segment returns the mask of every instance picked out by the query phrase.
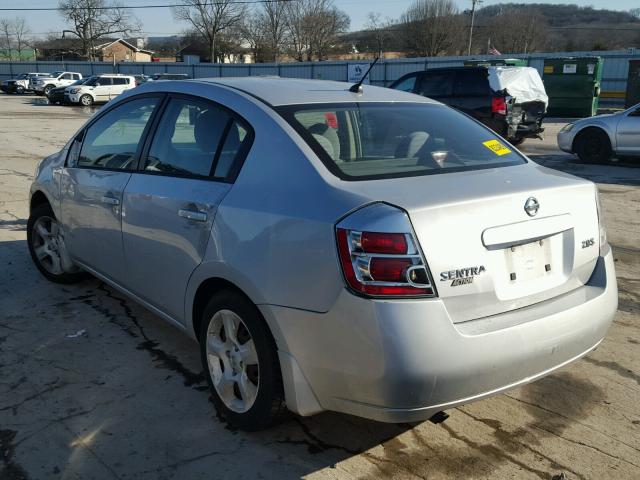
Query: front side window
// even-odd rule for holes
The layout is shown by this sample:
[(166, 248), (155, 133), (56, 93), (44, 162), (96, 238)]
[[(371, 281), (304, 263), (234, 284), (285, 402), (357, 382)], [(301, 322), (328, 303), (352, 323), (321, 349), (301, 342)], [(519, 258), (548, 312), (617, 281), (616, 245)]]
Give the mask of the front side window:
[(226, 178), (244, 142), (248, 141), (246, 128), (223, 109), (206, 102), (190, 99), (175, 98), (170, 101), (159, 124), (143, 167), (145, 171), (181, 176)]
[(526, 163), (525, 159), (490, 130), (464, 115), (444, 105), (420, 103), (364, 103), (295, 105), (277, 108), (278, 112), (290, 123), (333, 173), (346, 180), (355, 180), (403, 177), (490, 168)]
[(394, 89), (407, 92), (413, 92), (416, 82), (417, 74), (413, 74), (401, 80), (393, 86)]
[(101, 117), (85, 131), (81, 149), (77, 161), (73, 164), (73, 156), (69, 155), (73, 166), (101, 169), (131, 170), (135, 168), (134, 161), (143, 133), (148, 122), (159, 101), (158, 97), (145, 97), (127, 102), (113, 109)]

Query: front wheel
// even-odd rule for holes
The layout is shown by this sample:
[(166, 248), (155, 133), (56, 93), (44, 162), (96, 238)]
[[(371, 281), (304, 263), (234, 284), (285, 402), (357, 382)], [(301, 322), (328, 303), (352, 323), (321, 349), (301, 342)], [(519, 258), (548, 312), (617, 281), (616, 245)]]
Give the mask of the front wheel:
[(525, 140), (525, 137), (520, 137), (522, 136), (518, 137), (509, 138), (509, 141), (512, 145), (517, 146), (521, 145)]
[(44, 89), (43, 94), (46, 96), (48, 96), (50, 91), (55, 87), (52, 85), (47, 85)]
[(604, 131), (599, 128), (588, 128), (579, 133), (574, 142), (574, 150), (582, 162), (591, 163), (604, 163), (609, 161), (612, 156), (612, 152), (611, 143), (609, 137)]
[(20, 86), (16, 87), (16, 93), (19, 94), (24, 94), (25, 90), (24, 87)]
[(232, 291), (222, 291), (213, 296), (204, 310), (199, 336), (202, 361), (216, 410), (232, 425), (246, 431), (260, 430), (275, 424), (285, 413), (283, 386), (276, 344), (261, 314), (254, 304), (240, 294)]
[(85, 278), (86, 274), (74, 266), (65, 264), (69, 262), (64, 259), (64, 246), (58, 222), (51, 208), (47, 203), (35, 207), (32, 211), (27, 224), (27, 239), (29, 251), (33, 261), (38, 269), (48, 280), (58, 283), (66, 284), (75, 283)]
[(80, 99), (80, 103), (84, 106), (89, 106), (93, 105), (94, 102), (92, 97), (90, 95), (86, 94), (84, 95), (82, 95)]

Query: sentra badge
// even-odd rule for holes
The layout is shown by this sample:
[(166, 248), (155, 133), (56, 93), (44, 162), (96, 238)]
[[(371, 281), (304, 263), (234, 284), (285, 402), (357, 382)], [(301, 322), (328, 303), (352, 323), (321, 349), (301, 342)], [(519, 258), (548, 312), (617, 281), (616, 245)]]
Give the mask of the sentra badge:
[(464, 268), (442, 272), (440, 273), (441, 281), (446, 281), (451, 280), (452, 282), (450, 286), (454, 287), (461, 285), (469, 284), (473, 283), (474, 277), (486, 271), (486, 267), (482, 266)]

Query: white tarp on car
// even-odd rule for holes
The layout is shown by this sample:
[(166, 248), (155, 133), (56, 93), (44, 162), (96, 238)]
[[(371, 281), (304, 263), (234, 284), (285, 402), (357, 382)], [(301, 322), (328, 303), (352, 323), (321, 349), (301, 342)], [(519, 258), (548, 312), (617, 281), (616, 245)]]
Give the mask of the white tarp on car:
[(536, 68), (528, 67), (496, 66), (494, 67), (488, 67), (490, 87), (495, 91), (506, 90), (509, 95), (515, 98), (518, 104), (535, 101), (543, 102), (547, 107), (548, 103), (548, 98), (541, 78)]

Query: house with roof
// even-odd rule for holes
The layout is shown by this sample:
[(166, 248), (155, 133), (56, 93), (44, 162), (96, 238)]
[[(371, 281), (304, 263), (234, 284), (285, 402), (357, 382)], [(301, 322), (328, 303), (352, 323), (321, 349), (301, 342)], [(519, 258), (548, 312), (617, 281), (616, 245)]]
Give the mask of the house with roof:
[(112, 62), (150, 62), (153, 54), (153, 52), (135, 45), (121, 38), (94, 46), (95, 55), (99, 61)]
[[(111, 62), (150, 62), (153, 52), (144, 48), (144, 43), (143, 39), (102, 39), (102, 43), (94, 45), (93, 52), (93, 58), (98, 61)], [(61, 39), (51, 39), (43, 42), (39, 42), (37, 46), (39, 60), (59, 61), (70, 60), (85, 60), (82, 50), (82, 45), (78, 38), (65, 38)]]

